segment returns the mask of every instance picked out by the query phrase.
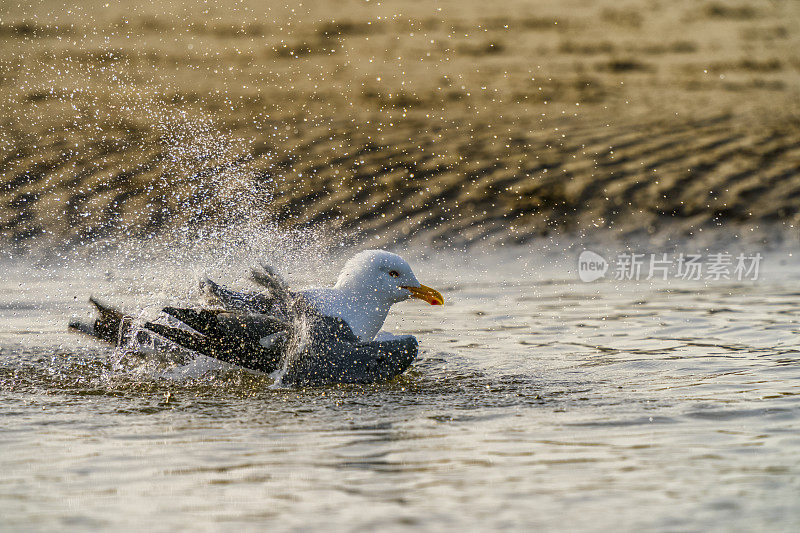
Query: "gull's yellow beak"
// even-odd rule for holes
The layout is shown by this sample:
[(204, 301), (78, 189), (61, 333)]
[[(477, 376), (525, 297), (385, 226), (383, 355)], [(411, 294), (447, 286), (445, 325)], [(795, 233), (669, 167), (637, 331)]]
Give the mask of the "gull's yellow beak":
[(430, 287), (423, 285), (418, 286), (420, 287), (405, 286), (401, 287), (408, 290), (411, 292), (412, 297), (423, 300), (433, 305), (443, 305), (444, 301), (443, 297), (440, 292)]

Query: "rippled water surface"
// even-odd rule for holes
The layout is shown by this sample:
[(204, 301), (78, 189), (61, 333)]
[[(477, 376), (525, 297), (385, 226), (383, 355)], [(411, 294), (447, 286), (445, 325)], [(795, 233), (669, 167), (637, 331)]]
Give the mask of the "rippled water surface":
[(132, 310), (154, 300), (158, 306), (183, 294), (159, 282), (116, 271), (8, 267), (0, 280), (0, 529), (36, 529), (104, 527), (207, 530), (233, 526), (243, 529), (396, 529), (413, 526), (439, 530), (532, 526), (550, 530), (791, 530), (800, 529), (800, 357), (798, 269), (774, 259), (758, 283), (624, 282), (580, 283), (566, 267), (533, 269), (524, 251), (498, 268), (470, 270), (471, 261), (418, 264), (419, 279), (442, 290), (449, 302), (442, 310), (407, 301), (396, 306), (387, 324), (390, 330), (417, 334), (423, 350), (407, 375), (389, 384), (296, 390), (271, 388), (270, 379), (235, 370), (170, 380), (148, 371), (115, 371), (108, 361), (112, 350), (63, 331), (71, 314), (87, 315), (86, 297), (92, 292)]

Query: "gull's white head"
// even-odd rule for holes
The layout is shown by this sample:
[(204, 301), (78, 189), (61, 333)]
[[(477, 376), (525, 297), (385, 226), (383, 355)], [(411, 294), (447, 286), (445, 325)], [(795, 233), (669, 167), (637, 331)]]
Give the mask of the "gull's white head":
[(433, 305), (443, 305), (443, 296), (437, 291), (419, 283), (408, 263), (396, 254), (379, 250), (367, 250), (359, 253), (347, 261), (339, 276), (335, 286), (331, 288), (309, 289), (302, 292), (303, 298), (325, 315), (342, 318), (362, 341), (372, 340), (383, 325), (390, 308), (393, 304), (410, 298), (419, 298)]
[(364, 299), (366, 303), (371, 302), (390, 305), (411, 298), (419, 298), (433, 305), (443, 305), (443, 296), (437, 291), (424, 285), (420, 284), (408, 263), (397, 254), (381, 250), (367, 250), (357, 254), (347, 261), (338, 278), (334, 288), (347, 291)]

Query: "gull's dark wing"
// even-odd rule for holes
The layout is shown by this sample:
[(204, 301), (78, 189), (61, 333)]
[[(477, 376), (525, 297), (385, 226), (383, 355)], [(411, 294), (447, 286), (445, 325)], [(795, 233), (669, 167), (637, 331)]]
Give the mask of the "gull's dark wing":
[(204, 293), (209, 304), (214, 306), (218, 305), (229, 311), (237, 311), (264, 314), (274, 316), (284, 316), (289, 306), (283, 294), (275, 295), (257, 292), (240, 292), (229, 289), (218, 284), (206, 278), (200, 281), (200, 289)]
[(180, 328), (149, 322), (145, 324), (146, 328), (184, 347), (225, 362), (250, 369), (268, 373), (275, 371), (280, 364), (290, 336), (289, 325), (273, 317), (246, 313), (185, 309), (167, 307), (163, 311), (194, 329), (196, 333)]
[[(185, 309), (167, 307), (162, 311), (188, 325), (189, 329), (148, 321), (136, 336), (143, 336), (145, 342), (151, 342), (153, 333), (180, 347), (232, 364), (267, 373), (275, 371), (281, 363), (290, 334), (288, 324), (273, 317), (248, 313), (235, 313), (226, 311)], [(70, 329), (89, 335), (116, 346), (130, 333), (135, 321), (119, 311), (92, 298), (90, 300), (97, 310), (99, 316), (93, 323), (74, 321), (69, 324)]]
[(99, 315), (97, 319), (91, 323), (84, 322), (76, 320), (69, 323), (69, 328), (76, 331), (92, 336), (108, 343), (116, 345), (119, 341), (123, 323), (127, 317), (120, 311), (102, 303), (93, 297), (88, 300), (93, 304)]
[(251, 279), (258, 284), (265, 288), (273, 298), (286, 302), (288, 308), (291, 304), (293, 297), (286, 282), (271, 266), (261, 263), (261, 270), (251, 269)]

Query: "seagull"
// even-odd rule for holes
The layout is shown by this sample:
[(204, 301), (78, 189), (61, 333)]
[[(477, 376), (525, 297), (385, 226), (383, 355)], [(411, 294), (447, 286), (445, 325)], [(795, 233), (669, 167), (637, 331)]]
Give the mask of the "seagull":
[(100, 316), (93, 323), (71, 322), (70, 328), (118, 346), (139, 346), (141, 352), (168, 352), (177, 348), (210, 357), (248, 369), (276, 375), (284, 385), (320, 385), (336, 383), (368, 383), (390, 379), (404, 372), (417, 356), (419, 346), (415, 337), (384, 335), (376, 339), (392, 305), (414, 297), (433, 305), (443, 305), (444, 299), (440, 292), (419, 282), (408, 263), (397, 254), (381, 250), (366, 250), (355, 255), (346, 262), (333, 287), (291, 291), (284, 280), (268, 264), (251, 272), (251, 279), (266, 290), (246, 292), (233, 291), (205, 278), (199, 283), (207, 304), (200, 308), (165, 307), (158, 318), (139, 327), (134, 319), (90, 297)]

